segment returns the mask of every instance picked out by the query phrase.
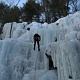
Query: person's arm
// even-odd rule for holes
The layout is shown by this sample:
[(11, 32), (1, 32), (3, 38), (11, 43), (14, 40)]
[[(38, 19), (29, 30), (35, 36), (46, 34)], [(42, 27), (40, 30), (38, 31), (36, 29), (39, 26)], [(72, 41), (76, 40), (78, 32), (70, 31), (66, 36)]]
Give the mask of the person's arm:
[(46, 53), (44, 54), (48, 57), (46, 58), (51, 58), (51, 56)]
[(40, 39), (41, 41), (41, 37), (40, 35)]
[(39, 34), (38, 37), (37, 37), (40, 42), (41, 38)]

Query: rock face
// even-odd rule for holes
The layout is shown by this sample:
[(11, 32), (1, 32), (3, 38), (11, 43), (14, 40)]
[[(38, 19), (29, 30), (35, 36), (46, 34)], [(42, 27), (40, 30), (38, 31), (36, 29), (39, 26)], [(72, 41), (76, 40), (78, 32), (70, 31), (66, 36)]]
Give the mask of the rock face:
[[(3, 40), (0, 40), (0, 80), (80, 80), (80, 12), (78, 12), (74, 14), (71, 14), (65, 17), (60, 19), (56, 22), (51, 24), (43, 24), (42, 27), (40, 23), (38, 23), (34, 22), (28, 25), (27, 23), (13, 23), (11, 35), (11, 38), (9, 38), (10, 35), (11, 23), (8, 23), (4, 25), (3, 32), (2, 36)], [(40, 46), (40, 50), (39, 52), (36, 44), (36, 49), (34, 52), (33, 47), (33, 35), (34, 35), (36, 31), (37, 31), (40, 36), (41, 36)], [(57, 69), (49, 70), (49, 63), (48, 59), (45, 54), (45, 53), (47, 49), (48, 54), (51, 55), (54, 66)], [(27, 29), (28, 27), (31, 28), (29, 31)], [(34, 27), (36, 26), (36, 29)], [(35, 23), (35, 26), (34, 25)]]

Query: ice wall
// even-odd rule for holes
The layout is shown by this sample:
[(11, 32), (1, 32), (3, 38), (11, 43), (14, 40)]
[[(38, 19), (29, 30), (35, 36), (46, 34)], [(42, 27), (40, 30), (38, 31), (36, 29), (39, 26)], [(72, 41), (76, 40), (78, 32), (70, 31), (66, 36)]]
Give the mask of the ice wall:
[[(31, 79), (29, 80), (32, 80), (36, 77), (37, 77), (37, 79), (35, 80), (40, 80), (40, 76), (42, 80), (48, 80), (47, 78), (47, 74), (49, 79), (51, 75), (52, 78), (49, 80), (52, 80), (53, 77), (55, 80), (57, 80), (57, 72), (55, 71), (51, 71), (53, 72), (48, 71), (46, 67), (45, 69), (44, 59), (44, 55), (45, 48), (46, 46), (41, 47), (41, 52), (39, 52), (38, 53), (37, 48), (36, 46), (36, 51), (33, 50), (33, 43), (24, 42), (13, 39), (9, 40), (11, 39), (6, 39), (8, 40), (3, 40), (2, 47), (0, 55), (0, 80), (25, 80), (27, 80), (23, 78), (25, 78), (26, 75), (29, 75), (29, 78), (30, 79), (27, 79), (28, 80)], [(42, 50), (43, 48), (44, 50)], [(43, 72), (43, 76), (42, 74)], [(36, 75), (35, 77), (35, 73)], [(53, 76), (54, 75), (56, 76)], [(27, 78), (28, 78), (28, 77), (26, 77)]]
[[(8, 23), (4, 25), (3, 32), (3, 40), (0, 41), (0, 80), (80, 80), (80, 59), (79, 60), (80, 56), (80, 12), (76, 12), (75, 14), (71, 14), (65, 17), (60, 19), (54, 23), (50, 24), (44, 23), (46, 24), (42, 24), (34, 22), (28, 25), (27, 23), (14, 23), (12, 29), (11, 38), (9, 38), (10, 35), (11, 23)], [(36, 49), (34, 52), (33, 47), (33, 35), (34, 35), (36, 31), (41, 36), (40, 47), (40, 52), (38, 52), (37, 46), (36, 44)], [(45, 55), (45, 51), (48, 50), (48, 55), (51, 51), (51, 54), (54, 66), (54, 67), (58, 68), (55, 70), (47, 70), (49, 69), (49, 65), (47, 57)], [(27, 28), (30, 28), (30, 31), (27, 30)]]

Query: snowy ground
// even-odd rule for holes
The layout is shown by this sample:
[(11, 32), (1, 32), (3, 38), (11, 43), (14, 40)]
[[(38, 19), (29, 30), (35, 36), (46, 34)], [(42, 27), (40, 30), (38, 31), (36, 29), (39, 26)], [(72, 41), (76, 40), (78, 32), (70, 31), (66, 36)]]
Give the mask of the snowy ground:
[[(28, 25), (27, 22), (19, 23), (14, 22), (12, 27), (11, 34), (11, 38), (9, 38), (10, 36), (11, 23), (9, 23), (5, 24), (3, 29), (3, 33), (1, 36), (2, 40), (0, 40), (0, 80), (80, 80), (80, 12), (76, 12), (75, 14), (71, 14), (65, 17), (60, 19), (54, 23), (50, 24), (45, 23), (43, 24), (39, 24), (41, 23), (34, 22)], [(37, 33), (41, 36), (40, 47), (40, 52), (38, 52), (37, 46), (36, 44), (36, 49), (34, 52), (33, 47), (33, 35), (36, 33), (34, 32), (39, 32)], [(45, 56), (45, 52), (47, 49), (49, 54), (51, 52), (52, 59), (54, 63), (53, 63), (56, 68), (57, 66), (57, 70), (48, 70), (49, 66), (47, 57)], [(30, 28), (30, 31), (26, 30), (29, 28)], [(57, 42), (54, 41), (57, 39)]]

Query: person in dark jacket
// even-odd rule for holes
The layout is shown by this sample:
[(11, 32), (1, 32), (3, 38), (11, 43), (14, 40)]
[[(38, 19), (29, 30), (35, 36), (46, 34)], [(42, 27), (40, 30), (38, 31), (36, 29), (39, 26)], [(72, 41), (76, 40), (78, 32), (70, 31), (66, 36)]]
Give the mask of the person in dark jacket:
[[(47, 49), (45, 54), (49, 60), (49, 70), (55, 69), (54, 68), (53, 63), (51, 55), (48, 55), (47, 51)], [(50, 51), (50, 53), (51, 53), (51, 52)]]
[(36, 41), (38, 46), (38, 51), (40, 51), (40, 46), (39, 42), (41, 39), (40, 35), (36, 33), (33, 38), (34, 40), (34, 49), (35, 51)]

